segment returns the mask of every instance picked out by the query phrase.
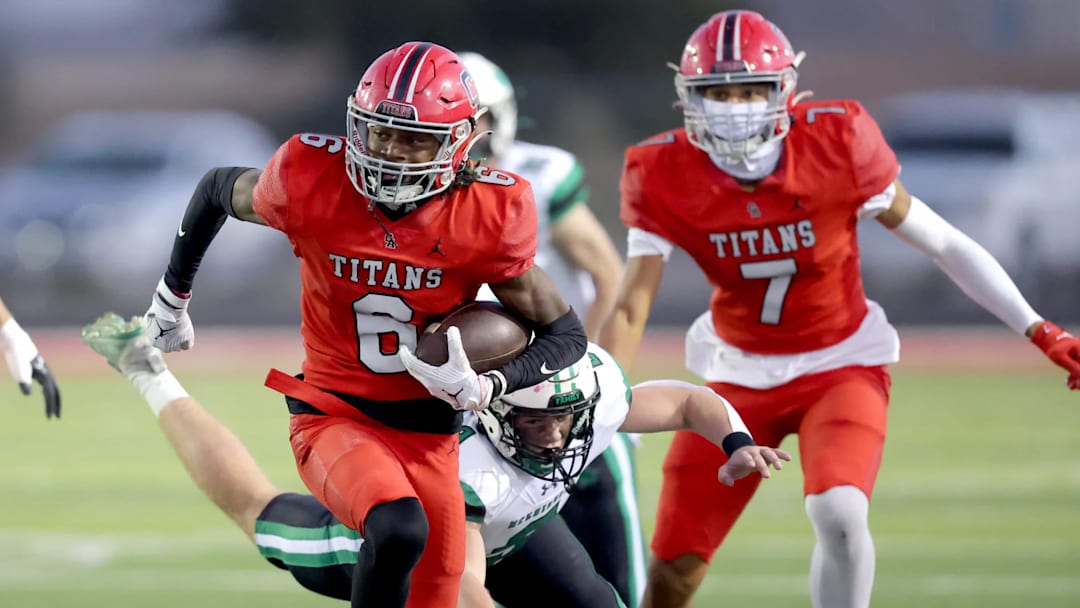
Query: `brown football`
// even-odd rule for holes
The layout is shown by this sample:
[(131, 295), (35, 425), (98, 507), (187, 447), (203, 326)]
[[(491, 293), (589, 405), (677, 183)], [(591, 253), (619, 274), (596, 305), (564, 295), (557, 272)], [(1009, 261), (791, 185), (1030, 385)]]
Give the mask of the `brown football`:
[(531, 331), (497, 302), (475, 302), (461, 306), (453, 311), (437, 324), (428, 327), (418, 341), (416, 357), (432, 365), (442, 365), (448, 360), (446, 332), (450, 327), (458, 327), (461, 335), (462, 344), (475, 372), (480, 373), (496, 369), (520, 354), (527, 346), (531, 336)]

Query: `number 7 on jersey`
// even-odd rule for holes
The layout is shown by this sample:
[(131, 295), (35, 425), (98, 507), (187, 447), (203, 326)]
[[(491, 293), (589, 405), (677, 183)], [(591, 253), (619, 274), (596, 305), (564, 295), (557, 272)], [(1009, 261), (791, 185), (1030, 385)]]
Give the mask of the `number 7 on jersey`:
[(793, 276), (797, 271), (797, 265), (794, 258), (785, 258), (776, 260), (741, 263), (739, 267), (742, 277), (746, 279), (768, 279), (769, 283), (766, 289), (759, 319), (762, 324), (776, 325), (780, 323), (783, 307)]

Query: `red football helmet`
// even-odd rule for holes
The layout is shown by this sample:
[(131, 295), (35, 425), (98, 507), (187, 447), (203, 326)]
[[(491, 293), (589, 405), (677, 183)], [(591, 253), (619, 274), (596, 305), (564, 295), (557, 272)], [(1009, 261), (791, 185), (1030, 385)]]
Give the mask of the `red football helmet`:
[[(733, 10), (715, 14), (695, 31), (687, 41), (675, 79), (675, 85), (682, 109), (689, 140), (696, 146), (709, 153), (729, 157), (745, 157), (765, 143), (785, 137), (790, 129), (789, 111), (793, 105), (797, 78), (796, 68), (805, 54), (794, 52), (787, 38), (778, 27), (755, 11)], [(763, 110), (750, 115), (743, 113), (719, 115), (705, 111), (704, 90), (712, 86), (738, 83), (767, 83), (773, 86)], [(759, 132), (747, 133), (747, 124), (763, 127)], [(743, 133), (736, 138), (724, 136), (733, 132)], [(740, 120), (745, 124), (729, 124), (733, 120)]]
[[(347, 100), (346, 168), (348, 176), (358, 191), (373, 200), (392, 208), (432, 196), (449, 188), (458, 172), (464, 168), (469, 148), (475, 137), (475, 122), (479, 107), (476, 86), (458, 56), (447, 48), (428, 42), (408, 42), (383, 54), (369, 66), (354, 93)], [(367, 147), (367, 128), (372, 125), (436, 135), (442, 143), (432, 162), (416, 163), (391, 162), (372, 155)]]

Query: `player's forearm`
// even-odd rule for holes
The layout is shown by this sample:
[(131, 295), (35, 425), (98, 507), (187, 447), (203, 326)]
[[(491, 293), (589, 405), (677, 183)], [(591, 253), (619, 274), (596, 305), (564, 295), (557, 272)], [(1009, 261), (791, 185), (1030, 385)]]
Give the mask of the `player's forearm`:
[(190, 396), (171, 400), (161, 411), (158, 418), (161, 429), (195, 484), (253, 540), (255, 521), (261, 511), (280, 491), (271, 484), (239, 438)]
[(600, 333), (599, 344), (613, 356), (627, 372), (632, 369), (643, 335), (646, 319), (635, 316), (632, 310), (617, 304), (611, 314), (603, 325)]
[(252, 169), (240, 167), (218, 167), (207, 172), (195, 189), (175, 237), (165, 278), (166, 285), (178, 295), (190, 293), (195, 276), (206, 252), (228, 217), (235, 214), (232, 205), (234, 187), (241, 176)]
[(589, 341), (596, 342), (599, 340), (602, 328), (613, 308), (615, 299), (614, 294), (602, 299), (597, 291), (597, 297), (585, 312), (583, 323), (584, 328)]
[(586, 311), (579, 311), (583, 316), (583, 324), (590, 341), (598, 341), (602, 326), (617, 302), (619, 288), (623, 272), (622, 262), (616, 249), (598, 223), (597, 225), (598, 234), (583, 239), (580, 243), (565, 246), (561, 249), (574, 265), (584, 270), (592, 282), (595, 294), (593, 302)]
[(719, 446), (723, 444), (724, 439), (734, 432), (749, 433), (741, 418), (728, 402), (708, 388), (677, 380), (652, 380), (633, 386), (633, 404), (621, 431), (646, 433), (685, 430), (691, 430)]
[(485, 586), (483, 581), (479, 579), (471, 572), (467, 570), (462, 576), (461, 583), (459, 589), (459, 597), (458, 608), (495, 608), (495, 604)]
[(565, 314), (551, 323), (534, 328), (534, 338), (522, 353), (490, 374), (496, 375), (499, 385), (495, 390), (497, 396), (535, 385), (554, 375), (554, 370), (560, 370), (573, 364), (586, 354), (587, 340), (582, 324), (573, 310), (568, 310)]
[(903, 240), (930, 256), (946, 275), (974, 301), (993, 314), (1016, 332), (1029, 335), (1042, 319), (1031, 307), (998, 261), (984, 248), (938, 215), (921, 201), (913, 196), (907, 215), (892, 231)]
[(466, 559), (459, 589), (458, 608), (494, 608), (494, 603), (489, 593), (485, 587), (486, 573), (486, 550), (483, 540), (480, 524), (469, 520), (466, 524), (466, 534), (465, 545)]
[(722, 398), (710, 389), (695, 386), (687, 397), (686, 417), (689, 429), (704, 437), (716, 445), (723, 446), (724, 440), (733, 433), (744, 433), (750, 437), (749, 431), (740, 416), (726, 399)]
[(618, 299), (619, 286), (622, 279), (622, 264), (614, 250), (612, 252), (613, 258), (606, 261), (602, 269), (595, 271), (591, 274), (595, 292), (595, 299), (587, 311), (584, 320), (585, 329), (590, 341), (598, 342), (604, 324), (614, 309)]

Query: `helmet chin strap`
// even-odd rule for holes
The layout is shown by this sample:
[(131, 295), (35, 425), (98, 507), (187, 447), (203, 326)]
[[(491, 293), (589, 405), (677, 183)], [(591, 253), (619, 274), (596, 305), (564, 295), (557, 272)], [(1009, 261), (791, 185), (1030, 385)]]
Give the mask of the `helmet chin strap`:
[(753, 152), (741, 157), (736, 157), (709, 153), (710, 158), (720, 170), (740, 180), (758, 180), (770, 175), (777, 167), (782, 151), (782, 139), (774, 139), (760, 144)]

